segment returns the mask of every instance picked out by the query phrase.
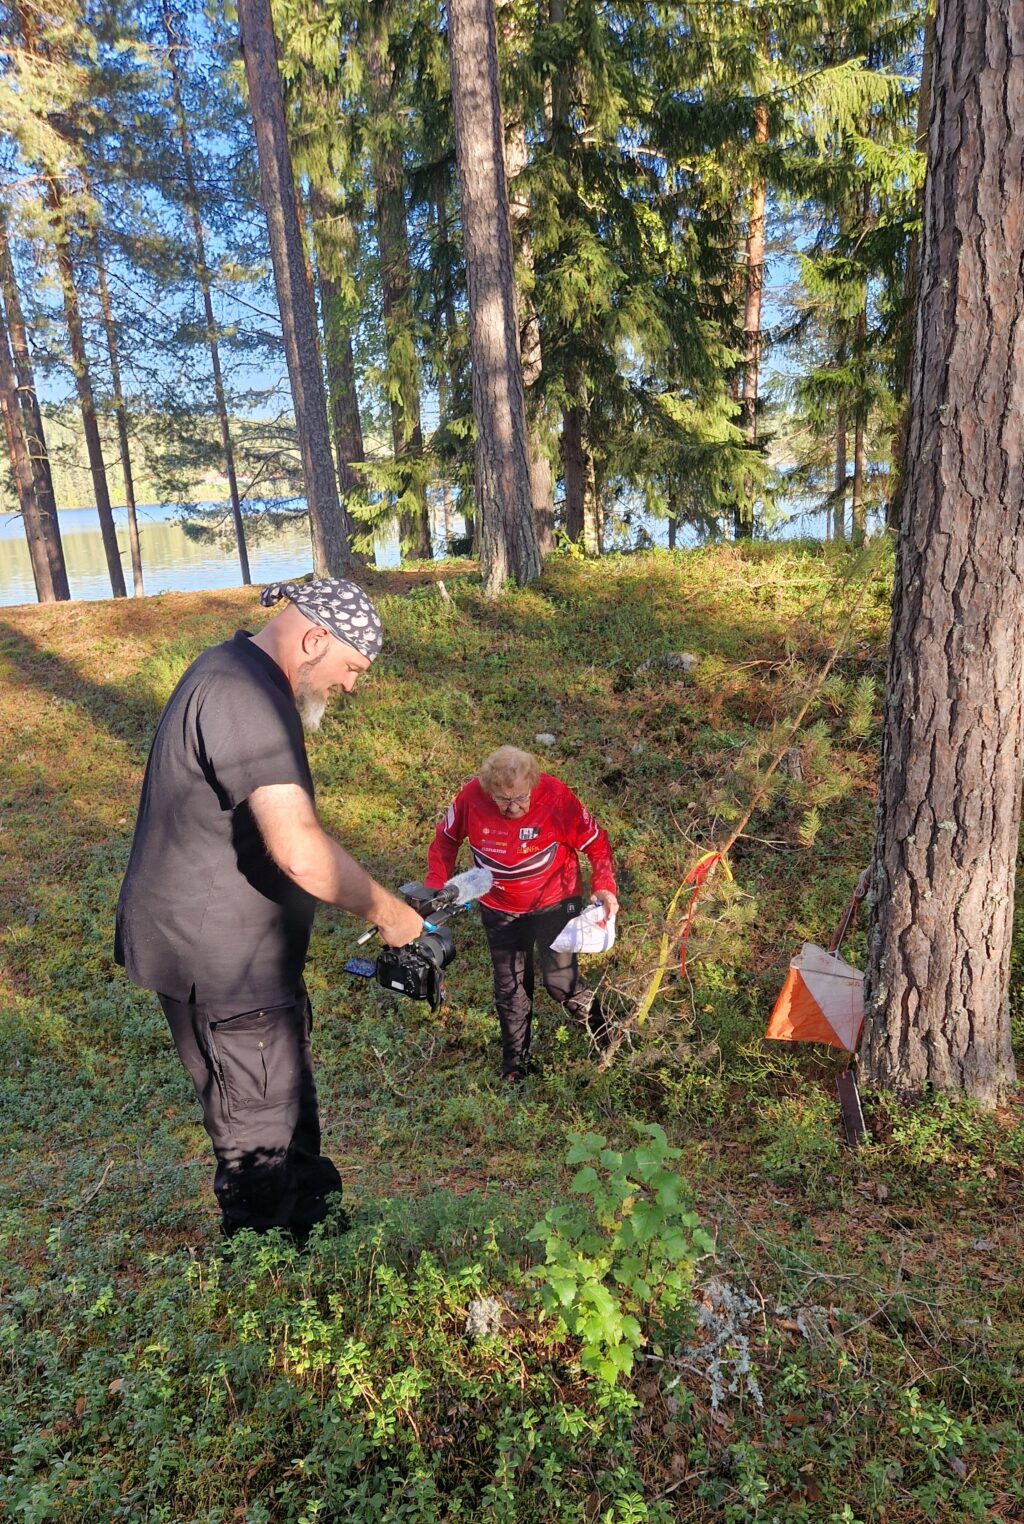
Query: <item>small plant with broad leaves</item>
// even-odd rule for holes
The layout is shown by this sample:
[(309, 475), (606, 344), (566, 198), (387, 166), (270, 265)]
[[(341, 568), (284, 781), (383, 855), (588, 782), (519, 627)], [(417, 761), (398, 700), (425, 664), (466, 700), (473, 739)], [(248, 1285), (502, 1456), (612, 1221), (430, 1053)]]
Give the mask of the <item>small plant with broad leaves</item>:
[(695, 1263), (715, 1246), (689, 1205), (687, 1186), (673, 1166), (682, 1151), (670, 1146), (660, 1125), (640, 1126), (641, 1141), (630, 1152), (618, 1153), (599, 1134), (574, 1135), (566, 1163), (580, 1166), (570, 1186), (580, 1204), (553, 1207), (528, 1237), (544, 1246), (545, 1262), (531, 1273), (544, 1310), (556, 1318), (560, 1330), (581, 1339), (581, 1364), (586, 1371), (611, 1384), (630, 1373), (638, 1351), (668, 1315), (690, 1299)]

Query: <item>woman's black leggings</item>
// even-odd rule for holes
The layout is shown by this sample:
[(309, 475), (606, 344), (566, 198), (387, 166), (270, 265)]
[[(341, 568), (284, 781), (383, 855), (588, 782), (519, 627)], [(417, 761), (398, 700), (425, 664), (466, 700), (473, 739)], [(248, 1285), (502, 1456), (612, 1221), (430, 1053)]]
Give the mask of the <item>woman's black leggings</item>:
[(512, 915), (481, 906), (481, 914), (492, 957), (495, 997), (502, 1038), (502, 1075), (524, 1072), (530, 1052), (534, 986), (534, 957), (535, 949), (545, 989), (574, 1019), (586, 1026), (594, 1042), (601, 1046), (607, 1027), (598, 999), (580, 977), (577, 957), (573, 953), (552, 951), (550, 945), (562, 928), (582, 909), (579, 898), (570, 898), (535, 912)]

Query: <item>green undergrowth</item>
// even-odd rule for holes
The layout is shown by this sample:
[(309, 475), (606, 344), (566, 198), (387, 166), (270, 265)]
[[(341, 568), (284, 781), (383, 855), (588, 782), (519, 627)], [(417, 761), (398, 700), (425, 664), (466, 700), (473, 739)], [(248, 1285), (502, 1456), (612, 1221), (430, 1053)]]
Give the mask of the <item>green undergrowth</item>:
[[(110, 961), (111, 921), (154, 720), (186, 663), (207, 644), (265, 618), (251, 591), (0, 612), (0, 715), (4, 728), (0, 1010), (0, 1517), (28, 1521), (669, 1521), (898, 1521), (1024, 1519), (1019, 1212), (1024, 1126), (1016, 1106), (993, 1115), (942, 1096), (909, 1107), (866, 1095), (871, 1141), (855, 1154), (842, 1145), (834, 1086), (840, 1055), (765, 1044), (761, 1034), (790, 957), (804, 939), (827, 943), (869, 853), (889, 589), (885, 552), (859, 562), (841, 548), (754, 546), (683, 554), (550, 562), (539, 586), (488, 604), (465, 566), (368, 578), (385, 620), (386, 655), (309, 746), (323, 819), (385, 883), (421, 876), (435, 819), (492, 746), (556, 736), (546, 764), (576, 788), (612, 834), (624, 906), (618, 946), (590, 969), (616, 1022), (629, 1024), (657, 966), (666, 907), (687, 870), (738, 822), (836, 644), (842, 652), (732, 857), (734, 881), (715, 876), (698, 898), (683, 979), (673, 951), (658, 1000), (600, 1074), (583, 1035), (538, 997), (535, 1073), (520, 1096), (501, 1086), (485, 942), (473, 918), (460, 921), (446, 1007), (436, 1016), (344, 974), (359, 929), (342, 916), (320, 916), (308, 973), (325, 1145), (344, 1176), (351, 1228), (328, 1223), (302, 1252), (276, 1238), (217, 1239), (207, 1141), (154, 1000), (128, 986)], [(845, 943), (852, 962), (863, 962), (862, 926)]]

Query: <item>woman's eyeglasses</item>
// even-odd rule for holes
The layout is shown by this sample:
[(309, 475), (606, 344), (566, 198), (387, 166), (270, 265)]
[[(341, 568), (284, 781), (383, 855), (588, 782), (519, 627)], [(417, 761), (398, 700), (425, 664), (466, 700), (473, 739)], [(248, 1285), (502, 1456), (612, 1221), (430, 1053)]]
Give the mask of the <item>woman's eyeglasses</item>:
[(492, 796), (497, 804), (504, 806), (509, 806), (523, 804), (527, 802), (531, 796), (532, 790), (528, 790), (527, 792), (513, 796), (495, 795)]

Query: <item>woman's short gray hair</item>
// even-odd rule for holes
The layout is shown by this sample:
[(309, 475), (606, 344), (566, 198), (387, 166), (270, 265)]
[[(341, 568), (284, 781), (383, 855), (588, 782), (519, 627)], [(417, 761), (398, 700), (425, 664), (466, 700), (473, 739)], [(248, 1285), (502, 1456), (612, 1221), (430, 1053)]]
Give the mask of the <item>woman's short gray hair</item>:
[(483, 789), (493, 797), (495, 791), (507, 791), (513, 789), (520, 779), (531, 792), (539, 780), (541, 769), (536, 759), (532, 754), (510, 745), (505, 745), (490, 754), (484, 761), (479, 770), (479, 780)]

